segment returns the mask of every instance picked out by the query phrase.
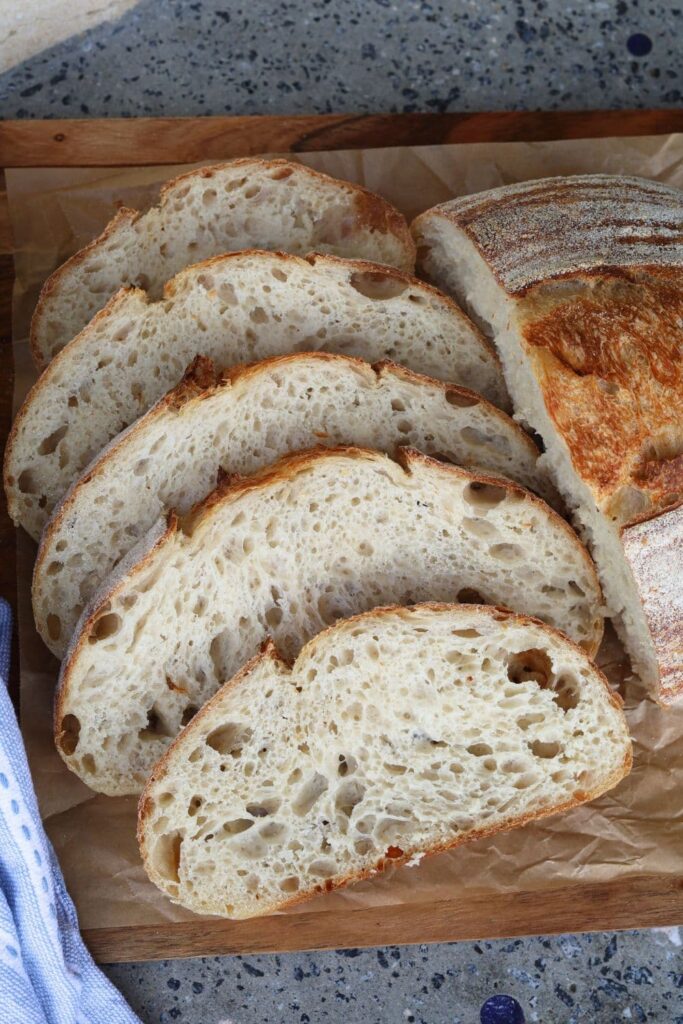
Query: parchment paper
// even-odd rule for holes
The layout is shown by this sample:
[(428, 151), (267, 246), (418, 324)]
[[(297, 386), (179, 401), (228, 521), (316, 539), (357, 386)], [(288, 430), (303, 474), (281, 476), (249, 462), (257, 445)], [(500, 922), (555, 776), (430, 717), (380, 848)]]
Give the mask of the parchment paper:
[[(643, 697), (636, 683), (622, 684), (629, 668), (617, 643), (609, 634), (599, 657), (613, 682), (625, 693), (629, 723), (635, 742), (634, 772), (616, 790), (596, 802), (532, 826), (477, 842), (393, 873), (304, 905), (301, 909), (345, 912), (372, 905), (456, 898), (466, 893), (529, 890), (577, 881), (594, 882), (646, 873), (679, 874), (683, 863), (683, 709), (665, 712)], [(30, 609), (30, 580), (35, 548), (22, 532), (18, 538), (18, 574), (22, 726), (42, 813), (85, 928), (158, 923), (193, 917), (173, 905), (145, 879), (135, 844), (135, 799), (97, 797), (66, 769), (53, 748), (51, 729), (52, 696), (58, 666), (44, 648), (33, 627)], [(312, 154), (295, 158), (340, 177), (358, 181), (385, 195), (409, 217), (440, 201), (507, 182), (561, 173), (590, 172), (627, 172), (651, 177), (683, 187), (683, 135), (669, 137), (426, 147)], [(14, 310), (17, 403), (35, 377), (25, 343), (29, 318), (42, 280), (61, 261), (100, 231), (120, 203), (139, 208), (154, 201), (159, 183), (185, 168), (137, 169), (56, 169), (7, 172), (7, 183), (16, 247), (17, 281)]]

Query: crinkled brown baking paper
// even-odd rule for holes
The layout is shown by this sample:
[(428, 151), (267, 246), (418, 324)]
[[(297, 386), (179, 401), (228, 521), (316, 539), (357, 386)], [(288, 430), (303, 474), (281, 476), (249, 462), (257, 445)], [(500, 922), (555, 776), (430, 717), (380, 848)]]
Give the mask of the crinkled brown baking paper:
[[(481, 841), (352, 888), (303, 906), (303, 911), (360, 908), (372, 905), (447, 899), (475, 890), (491, 893), (556, 886), (564, 882), (597, 882), (646, 872), (676, 874), (681, 872), (683, 844), (683, 710), (661, 711), (631, 684), (626, 689), (628, 719), (635, 741), (635, 764), (631, 776), (605, 798), (544, 822)], [(43, 817), (85, 928), (145, 924), (187, 919), (192, 915), (174, 906), (148, 882), (141, 867), (135, 841), (135, 799), (97, 797), (66, 769), (52, 746), (51, 709), (57, 665), (43, 647), (32, 625), (29, 594), (34, 545), (20, 534), (18, 567), (22, 726)], [(295, 158), (337, 176), (364, 183), (393, 201), (408, 217), (450, 197), (524, 179), (575, 172), (628, 172), (651, 177), (683, 187), (683, 135), (669, 137), (426, 147), (313, 154)], [(65, 258), (92, 238), (107, 223), (117, 204), (139, 207), (154, 201), (159, 183), (185, 168), (9, 171), (7, 176), (11, 215), (17, 248), (14, 330), (17, 373), (16, 398), (19, 402), (34, 377), (26, 342), (28, 320), (43, 278)], [(623, 655), (613, 639), (600, 654), (615, 685), (624, 677)]]

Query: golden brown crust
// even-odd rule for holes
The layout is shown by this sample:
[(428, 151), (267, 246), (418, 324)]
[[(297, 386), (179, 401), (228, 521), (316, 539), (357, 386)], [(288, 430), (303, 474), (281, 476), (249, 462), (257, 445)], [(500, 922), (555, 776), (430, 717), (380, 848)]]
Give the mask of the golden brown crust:
[(594, 175), (530, 181), (456, 199), (422, 215), (415, 223), (414, 230), (433, 217), (453, 223), (478, 249), (491, 273), (514, 300), (525, 349), (551, 419), (568, 448), (578, 476), (590, 487), (604, 515), (624, 526), (644, 513), (651, 515), (680, 501), (683, 490), (683, 192), (645, 179)]
[[(91, 253), (105, 243), (117, 232), (124, 227), (131, 226), (142, 214), (138, 211), (121, 207), (96, 238), (75, 253), (55, 270), (44, 282), (31, 320), (29, 342), (33, 360), (38, 370), (42, 371), (47, 364), (38, 344), (38, 334), (46, 314), (46, 305), (50, 296), (74, 268), (84, 262)], [(95, 316), (99, 315), (120, 292), (120, 289)]]
[(646, 274), (634, 271), (592, 279), (581, 274), (560, 289), (536, 286), (518, 304), (518, 316), (525, 349), (543, 394), (546, 409), (569, 451), (577, 474), (591, 489), (603, 513), (623, 526), (645, 513), (654, 514), (680, 501), (683, 487), (683, 271), (666, 269)]
[[(389, 846), (386, 857), (380, 859), (375, 866), (349, 875), (339, 880), (315, 886), (290, 898), (262, 908), (257, 916), (271, 912), (279, 912), (313, 898), (322, 893), (341, 889), (379, 874), (390, 865), (398, 867), (407, 863), (417, 856), (420, 860), (455, 848), (466, 843), (485, 838), (573, 808), (591, 801), (611, 789), (630, 773), (633, 760), (630, 744), (622, 764), (600, 785), (589, 791), (577, 791), (573, 797), (558, 805), (515, 817), (495, 826), (477, 829), (426, 849), (411, 847), (405, 850)], [(427, 611), (456, 611), (463, 606), (437, 602), (425, 602), (411, 607), (385, 606), (358, 614), (326, 628), (314, 637), (301, 652), (300, 657), (310, 648), (318, 645), (331, 632), (353, 627), (364, 620), (399, 615), (408, 619)], [(137, 838), (143, 862), (146, 866), (148, 853), (145, 838), (145, 823), (153, 802), (151, 791), (163, 778), (174, 753), (185, 738), (182, 732), (164, 753), (153, 769), (138, 803)], [(196, 725), (209, 715), (226, 694), (234, 689), (265, 659), (271, 659), (291, 671), (272, 641), (268, 639), (259, 654), (253, 658), (206, 703), (187, 728), (194, 731)], [(506, 609), (483, 605), (467, 606), (474, 613), (482, 613), (496, 620), (511, 620), (522, 626), (530, 622), (553, 637), (559, 635), (583, 658), (586, 653), (570, 638), (534, 617), (521, 615)], [(611, 704), (617, 711), (622, 712), (623, 702), (618, 693), (612, 691), (602, 671), (593, 664), (593, 669)]]
[(356, 225), (365, 226), (371, 231), (375, 231), (382, 234), (389, 234), (398, 238), (406, 253), (404, 269), (410, 272), (415, 268), (416, 247), (408, 225), (404, 217), (396, 208), (374, 193), (360, 186), (356, 186), (358, 190), (355, 197), (356, 217)]

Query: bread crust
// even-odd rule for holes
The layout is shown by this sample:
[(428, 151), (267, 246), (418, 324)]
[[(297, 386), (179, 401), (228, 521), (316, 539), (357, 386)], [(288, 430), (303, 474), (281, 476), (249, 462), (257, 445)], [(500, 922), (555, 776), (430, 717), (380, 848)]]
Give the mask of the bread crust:
[[(394, 856), (395, 847), (389, 847), (393, 855), (380, 858), (374, 867), (350, 874), (338, 880), (329, 879), (322, 885), (316, 885), (294, 896), (261, 908), (258, 915), (282, 911), (309, 900), (319, 894), (338, 890), (379, 874), (389, 866), (399, 867), (410, 862), (416, 855), (421, 859), (442, 853), (478, 839), (485, 838), (573, 808), (596, 798), (611, 789), (630, 773), (633, 761), (632, 748), (629, 744), (623, 763), (613, 771), (604, 783), (553, 807), (510, 818), (495, 826), (473, 830), (427, 848), (411, 847)], [(380, 607), (345, 619), (323, 630), (305, 645), (296, 661), (315, 647), (324, 644), (327, 634), (353, 628), (359, 622), (397, 616), (409, 619), (426, 611), (445, 612), (463, 610), (461, 605), (436, 602), (424, 602), (410, 607), (393, 605)], [(147, 847), (145, 826), (153, 803), (152, 790), (164, 777), (171, 761), (185, 734), (181, 733), (173, 741), (154, 767), (138, 802), (137, 839), (142, 859), (152, 881), (158, 884), (148, 866), (150, 852)], [(279, 665), (289, 674), (293, 667), (280, 654), (272, 640), (268, 639), (257, 654), (201, 708), (188, 728), (193, 728), (212, 713), (214, 707), (227, 693), (237, 689), (260, 663), (270, 660)], [(584, 658), (586, 654), (573, 640), (534, 617), (521, 615), (504, 608), (485, 605), (469, 605), (468, 611), (483, 614), (499, 621), (503, 619), (522, 625), (532, 623), (553, 638), (559, 636)], [(624, 700), (612, 690), (603, 672), (593, 664), (595, 675), (602, 685), (611, 706), (621, 713)]]
[(603, 514), (624, 526), (646, 513), (652, 516), (680, 502), (683, 487), (683, 268), (675, 270), (658, 269), (644, 275), (639, 270), (566, 277), (562, 291), (535, 286), (519, 302), (518, 317), (526, 353), (543, 394), (545, 407), (557, 431), (569, 449), (577, 474), (588, 484)]
[[(211, 178), (218, 172), (237, 167), (252, 171), (285, 170), (329, 187), (333, 187), (353, 198), (356, 214), (356, 227), (394, 236), (398, 241), (404, 253), (403, 268), (412, 271), (415, 263), (415, 245), (404, 217), (386, 200), (362, 186), (338, 179), (293, 161), (284, 159), (266, 160), (259, 158), (246, 157), (186, 172), (162, 184), (156, 209), (163, 210), (177, 187), (189, 180)], [(47, 364), (40, 346), (40, 336), (44, 322), (49, 313), (50, 300), (56, 291), (68, 284), (70, 274), (122, 230), (132, 226), (144, 213), (122, 206), (93, 241), (76, 252), (51, 274), (44, 283), (30, 325), (29, 343), (35, 366), (41, 371)]]

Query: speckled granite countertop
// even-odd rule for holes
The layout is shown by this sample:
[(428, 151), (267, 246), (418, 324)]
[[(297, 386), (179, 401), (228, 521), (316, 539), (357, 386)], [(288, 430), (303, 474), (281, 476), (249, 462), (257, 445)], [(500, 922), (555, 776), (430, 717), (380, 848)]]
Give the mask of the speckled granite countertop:
[[(107, 972), (145, 1022), (196, 1024), (480, 1024), (643, 1024), (683, 1024), (683, 959), (679, 929), (652, 931), (408, 947), (275, 956), (223, 957), (110, 967)], [(507, 1000), (500, 993), (514, 993)]]
[(461, 1024), (479, 1024), (482, 1006), (496, 993), (514, 993), (523, 1015), (501, 1000), (498, 1015), (482, 1015), (483, 1024), (582, 1024), (616, 1024), (648, 1022), (683, 1024), (683, 961), (678, 929), (645, 933), (632, 932), (615, 935), (592, 935), (364, 950), (356, 949), (326, 953), (203, 959), (110, 967), (107, 971), (145, 1021), (167, 1024), (174, 1021), (208, 1024)]
[(542, 0), (520, 2), (383, 0), (144, 0), (121, 19), (56, 46), (0, 77), (0, 115), (4, 117), (53, 117), (337, 112), (481, 110), (515, 108), (532, 109), (677, 106), (683, 101), (683, 73), (680, 40), (683, 29), (681, 3), (591, 0), (564, 3)]
[[(231, 0), (144, 0), (122, 19), (61, 44), (0, 76), (0, 117), (52, 117), (518, 109), (568, 109), (679, 106), (683, 101), (683, 4), (636, 1), (563, 3), (541, 0), (512, 3), (454, 0), (439, 3), (383, 0), (235, 1)], [(683, 951), (679, 929), (654, 931), (280, 956), (222, 958), (111, 966), (107, 970), (145, 1022), (197, 1024), (355, 1024), (519, 1024), (523, 1021), (547, 1024), (617, 1024), (625, 1021), (683, 1024)], [(515, 999), (486, 1002), (507, 992)]]

